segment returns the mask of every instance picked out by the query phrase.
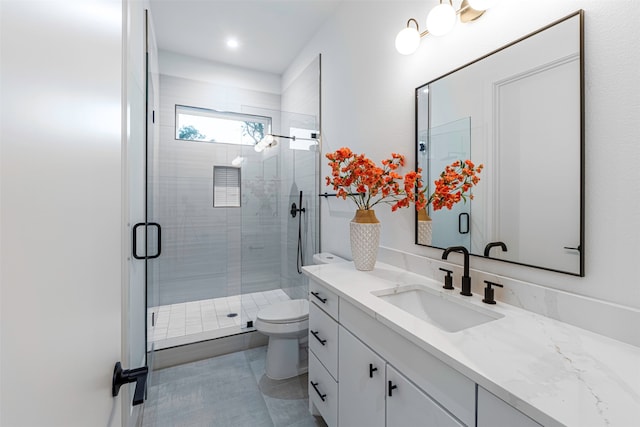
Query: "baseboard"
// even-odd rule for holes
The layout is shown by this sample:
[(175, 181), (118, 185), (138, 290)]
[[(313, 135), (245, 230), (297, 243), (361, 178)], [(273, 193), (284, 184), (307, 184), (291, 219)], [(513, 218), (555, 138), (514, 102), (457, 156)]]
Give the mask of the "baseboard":
[(231, 353), (265, 345), (268, 343), (268, 337), (256, 331), (239, 333), (235, 335), (186, 344), (157, 350), (148, 355), (153, 368), (155, 370), (188, 363), (213, 357)]

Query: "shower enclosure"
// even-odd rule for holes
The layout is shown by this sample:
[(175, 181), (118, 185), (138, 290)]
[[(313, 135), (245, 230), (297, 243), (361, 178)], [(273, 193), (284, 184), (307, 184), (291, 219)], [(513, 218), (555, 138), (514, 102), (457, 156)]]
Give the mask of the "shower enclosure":
[[(284, 299), (306, 298), (308, 285), (296, 266), (301, 256), (303, 265), (310, 263), (312, 254), (318, 250), (319, 230), (318, 210), (319, 140), (319, 57), (280, 96), (280, 110), (243, 105), (235, 111), (221, 111), (202, 105), (186, 105), (172, 104), (174, 120), (160, 121), (160, 137), (148, 146), (147, 185), (147, 215), (149, 224), (158, 224), (147, 228), (149, 247), (160, 249), (160, 256), (147, 260), (147, 288), (154, 291), (148, 296), (147, 351), (160, 350), (252, 331), (257, 311), (262, 307)], [(270, 146), (261, 150), (255, 145), (269, 135), (275, 135)], [(166, 111), (161, 82), (160, 98), (166, 112), (160, 117), (171, 117)], [(292, 205), (296, 203), (296, 217), (292, 216)]]

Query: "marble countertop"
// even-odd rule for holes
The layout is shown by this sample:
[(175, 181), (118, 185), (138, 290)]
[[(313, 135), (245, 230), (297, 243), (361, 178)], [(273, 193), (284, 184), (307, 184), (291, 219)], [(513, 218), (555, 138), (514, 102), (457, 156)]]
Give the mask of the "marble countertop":
[[(304, 274), (325, 286), (369, 315), (449, 365), (519, 410), (545, 426), (614, 426), (627, 427), (640, 426), (640, 348), (500, 302), (493, 306), (482, 303), (482, 296), (475, 294), (471, 297), (459, 296), (459, 283), (454, 283), (456, 289), (451, 291), (444, 290), (440, 282), (379, 262), (373, 271), (365, 272), (359, 271), (350, 263), (305, 266)], [(502, 318), (453, 333), (443, 331), (375, 296), (371, 292), (409, 284), (420, 284), (448, 294), (450, 298), (460, 298), (466, 303), (502, 314)]]

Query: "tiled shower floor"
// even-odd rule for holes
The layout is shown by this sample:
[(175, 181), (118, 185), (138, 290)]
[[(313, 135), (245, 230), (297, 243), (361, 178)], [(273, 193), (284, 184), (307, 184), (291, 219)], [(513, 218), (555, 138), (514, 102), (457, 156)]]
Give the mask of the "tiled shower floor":
[[(281, 289), (203, 300), (153, 307), (148, 310), (148, 350), (153, 346), (156, 350), (220, 337), (240, 332), (253, 330), (255, 328), (246, 328), (247, 321), (255, 321), (256, 315), (261, 308), (277, 302), (290, 299), (288, 295)], [(155, 327), (151, 326), (152, 311), (156, 311)], [(236, 317), (227, 317), (231, 313), (236, 313)]]

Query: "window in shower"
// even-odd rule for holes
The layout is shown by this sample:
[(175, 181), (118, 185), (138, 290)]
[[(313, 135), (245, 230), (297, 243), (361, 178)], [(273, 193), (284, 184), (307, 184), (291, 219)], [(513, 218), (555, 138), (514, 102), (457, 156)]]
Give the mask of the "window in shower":
[(213, 191), (213, 207), (241, 207), (240, 176), (240, 168), (223, 166), (214, 166)]
[(176, 114), (175, 121), (175, 139), (181, 140), (242, 145), (253, 145), (262, 140), (265, 135), (271, 131), (271, 118), (269, 117), (230, 112), (225, 112), (195, 107), (176, 105), (175, 110)]

